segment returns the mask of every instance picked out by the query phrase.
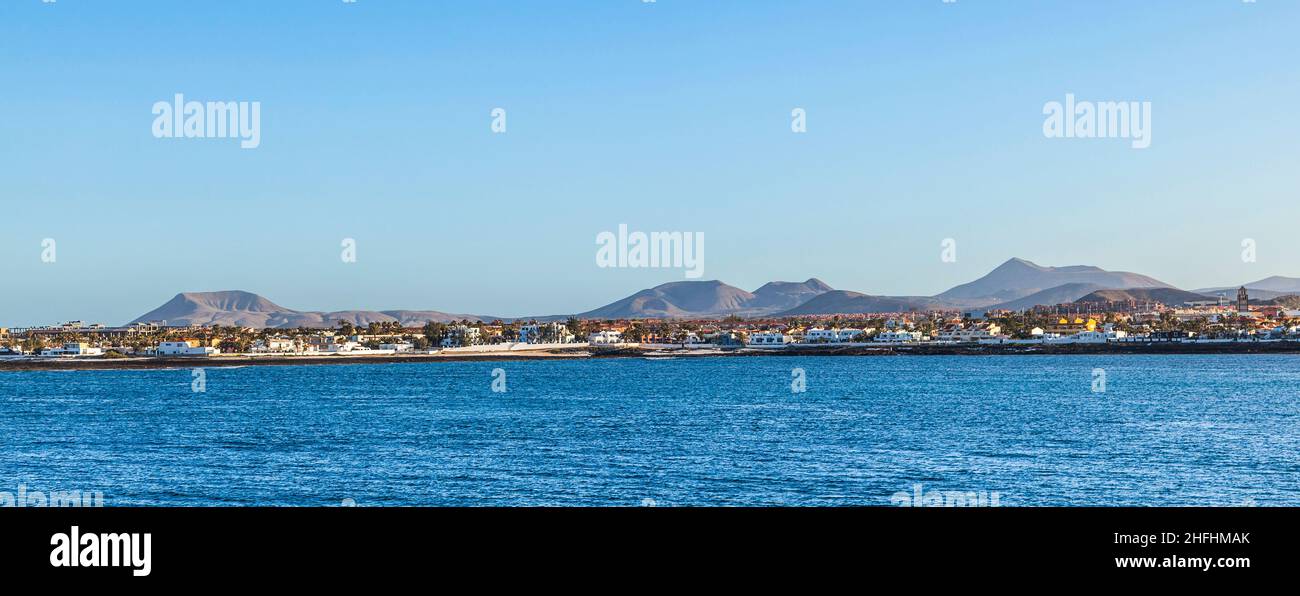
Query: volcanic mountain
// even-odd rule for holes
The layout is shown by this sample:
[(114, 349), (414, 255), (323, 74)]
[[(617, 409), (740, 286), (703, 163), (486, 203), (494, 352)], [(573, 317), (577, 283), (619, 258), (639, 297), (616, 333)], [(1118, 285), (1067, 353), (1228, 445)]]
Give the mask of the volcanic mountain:
[(312, 328), (332, 328), (342, 319), (361, 326), (374, 322), (400, 322), (406, 326), (419, 326), (429, 321), (448, 322), (461, 320), (480, 321), (493, 320), (489, 317), (445, 313), (437, 311), (414, 311), (406, 310), (372, 311), (355, 310), (330, 312), (298, 311), (280, 306), (256, 294), (236, 290), (230, 291), (180, 293), (163, 305), (139, 317), (131, 322), (166, 321), (168, 325), (210, 325), (285, 328), (307, 327)]
[(1119, 302), (1135, 302), (1140, 303), (1147, 302), (1158, 303), (1170, 306), (1180, 306), (1186, 302), (1213, 300), (1212, 296), (1171, 288), (1135, 288), (1131, 289), (1107, 289), (1094, 291), (1076, 300), (1076, 304)]
[(1097, 290), (1113, 289), (1172, 288), (1167, 283), (1136, 273), (1108, 271), (1090, 266), (1047, 267), (1014, 257), (979, 279), (953, 288), (936, 296), (887, 296), (837, 290), (815, 278), (802, 282), (770, 282), (751, 293), (719, 281), (692, 281), (672, 282), (641, 291), (621, 300), (575, 316), (590, 319), (675, 318), (713, 318), (733, 315), (746, 317), (851, 314), (943, 310), (972, 310), (988, 307), (1017, 309), (1071, 302)]
[(1068, 284), (1091, 284), (1105, 289), (1172, 287), (1168, 284), (1147, 276), (1134, 273), (1118, 271), (1108, 271), (1092, 266), (1047, 267), (1038, 265), (1024, 259), (1012, 258), (977, 280), (959, 285), (934, 297), (943, 300), (979, 301), (989, 305), (1015, 300), (1045, 290)]
[(1098, 290), (1137, 288), (1173, 288), (1163, 282), (1140, 274), (1108, 271), (1091, 266), (1045, 267), (1020, 258), (1012, 258), (977, 280), (959, 285), (935, 296), (878, 296), (848, 292), (827, 292), (797, 307), (777, 314), (781, 316), (835, 314), (857, 314), (941, 310), (981, 310), (987, 308), (1018, 310), (1040, 305), (1052, 305), (1071, 302)]
[(749, 309), (769, 309), (777, 311), (794, 308), (822, 294), (833, 291), (832, 287), (815, 278), (811, 278), (804, 282), (789, 282), (775, 281), (765, 284), (753, 292), (755, 298), (744, 306)]
[(1006, 302), (989, 306), (987, 310), (1009, 310), (1014, 311), (1027, 309), (1037, 306), (1053, 306), (1059, 304), (1071, 303), (1096, 291), (1107, 289), (1101, 285), (1090, 283), (1068, 283), (1031, 294), (1027, 296)]
[(672, 318), (704, 318), (734, 315), (745, 316), (761, 316), (792, 308), (818, 295), (833, 290), (830, 286), (814, 278), (803, 282), (769, 282), (752, 293), (716, 280), (671, 282), (638, 292), (628, 297), (599, 308), (576, 315), (580, 318), (591, 319)]
[(779, 313), (779, 316), (834, 314), (852, 314), (921, 311), (938, 308), (938, 302), (929, 297), (905, 297), (875, 296), (849, 291), (838, 290), (824, 293), (795, 308)]
[[(1187, 293), (1152, 278), (1134, 273), (1108, 271), (1092, 266), (1047, 267), (1014, 257), (981, 278), (933, 296), (885, 296), (837, 290), (814, 277), (803, 282), (770, 281), (752, 292), (718, 281), (681, 281), (662, 284), (576, 316), (583, 319), (702, 318), (853, 314), (945, 310), (972, 310), (990, 307), (1017, 310), (1039, 305), (1053, 305), (1078, 300), (1102, 290), (1124, 290), (1127, 294), (1098, 294), (1093, 300), (1116, 296), (1153, 296), (1152, 301), (1203, 299), (1197, 294)], [(254, 327), (333, 327), (342, 319), (361, 326), (372, 322), (400, 322), (406, 326), (418, 326), (428, 321), (447, 322), (458, 320), (489, 321), (500, 317), (409, 310), (316, 312), (287, 309), (257, 295), (241, 291), (181, 293), (162, 306), (137, 318), (135, 322), (164, 320), (171, 324), (232, 325)], [(1280, 288), (1293, 280), (1300, 288), (1300, 280), (1274, 277), (1257, 283)], [(567, 315), (535, 317), (539, 320), (564, 319)], [(1150, 289), (1168, 289), (1162, 294), (1137, 292)], [(1272, 297), (1252, 294), (1252, 298), (1265, 299)]]
[[(1253, 282), (1242, 284), (1248, 291), (1251, 300), (1269, 300), (1281, 296), (1293, 294), (1300, 294), (1300, 278), (1281, 276), (1273, 276)], [(1228, 300), (1235, 300), (1236, 291), (1240, 286), (1197, 289), (1195, 292), (1216, 296), (1223, 293)]]

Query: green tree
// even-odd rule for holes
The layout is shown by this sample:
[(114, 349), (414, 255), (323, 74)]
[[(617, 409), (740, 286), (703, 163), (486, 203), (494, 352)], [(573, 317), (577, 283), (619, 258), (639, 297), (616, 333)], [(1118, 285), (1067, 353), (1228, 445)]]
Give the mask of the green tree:
[(355, 326), (351, 321), (343, 320), (337, 321), (337, 325), (340, 329), (340, 333), (345, 336), (351, 336), (355, 334)]

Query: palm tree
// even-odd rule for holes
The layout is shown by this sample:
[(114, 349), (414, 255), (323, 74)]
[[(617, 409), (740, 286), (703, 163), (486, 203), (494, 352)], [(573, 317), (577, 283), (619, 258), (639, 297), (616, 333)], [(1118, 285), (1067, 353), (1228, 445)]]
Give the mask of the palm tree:
[(355, 334), (355, 328), (352, 322), (345, 320), (339, 320), (336, 324), (340, 327), (340, 331), (343, 335), (347, 336), (351, 336)]

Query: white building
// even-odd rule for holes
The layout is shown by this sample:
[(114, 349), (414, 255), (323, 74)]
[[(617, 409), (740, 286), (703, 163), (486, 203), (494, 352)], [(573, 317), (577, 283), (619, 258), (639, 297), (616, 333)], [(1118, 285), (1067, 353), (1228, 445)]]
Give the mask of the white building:
[(154, 353), (159, 356), (210, 356), (221, 352), (217, 349), (212, 347), (196, 346), (197, 342), (187, 341), (165, 341), (160, 343)]
[(47, 348), (41, 352), (42, 355), (55, 356), (98, 356), (103, 354), (102, 349), (97, 347), (91, 347), (86, 343), (73, 342), (65, 343), (62, 347), (56, 348)]
[(286, 337), (269, 337), (264, 340), (256, 340), (249, 351), (261, 353), (295, 353), (301, 351), (296, 340)]
[(886, 331), (876, 335), (873, 341), (880, 342), (888, 342), (892, 343), (913, 342), (920, 341), (923, 335), (920, 331), (901, 331)]
[(1053, 344), (1102, 344), (1121, 340), (1127, 337), (1127, 332), (1114, 330), (1112, 325), (1108, 324), (1101, 330), (1083, 331), (1075, 334), (1063, 336), (1044, 336), (1044, 343)]
[(990, 325), (984, 328), (967, 327), (960, 325), (941, 332), (938, 336), (939, 341), (960, 342), (973, 343), (998, 339), (1000, 336), (1001, 328), (997, 325)]
[(390, 350), (396, 353), (405, 352), (410, 352), (414, 350), (414, 345), (407, 342), (400, 342), (396, 343), (381, 343), (379, 346), (379, 350), (384, 351)]
[(607, 330), (590, 333), (588, 343), (595, 345), (616, 344), (623, 343), (620, 332), (616, 331)]
[(481, 329), (477, 327), (472, 327), (465, 325), (456, 325), (448, 329), (448, 335), (441, 341), (440, 346), (446, 348), (476, 345), (482, 343)]
[(523, 325), (520, 329), (518, 341), (522, 343), (573, 343), (576, 338), (566, 325), (558, 322), (550, 322), (552, 323)]
[(819, 328), (809, 328), (804, 334), (803, 339), (804, 343), (829, 343), (835, 341), (836, 334), (834, 330)]
[(783, 346), (792, 343), (792, 337), (779, 331), (757, 331), (749, 335), (748, 345), (753, 346)]
[(346, 340), (341, 342), (333, 342), (320, 347), (319, 351), (329, 353), (338, 353), (359, 351), (363, 346), (358, 342)]
[(837, 329), (833, 330), (835, 334), (835, 341), (838, 343), (849, 343), (859, 341), (866, 341), (861, 337), (867, 334), (869, 330), (863, 329), (846, 328), (844, 329)]
[(834, 328), (830, 329), (816, 328), (811, 328), (804, 335), (804, 343), (849, 343), (855, 341), (858, 336), (863, 334), (865, 330), (857, 329), (846, 329)]
[(299, 352), (298, 343), (295, 339), (287, 337), (270, 337), (266, 339), (265, 347), (268, 352)]

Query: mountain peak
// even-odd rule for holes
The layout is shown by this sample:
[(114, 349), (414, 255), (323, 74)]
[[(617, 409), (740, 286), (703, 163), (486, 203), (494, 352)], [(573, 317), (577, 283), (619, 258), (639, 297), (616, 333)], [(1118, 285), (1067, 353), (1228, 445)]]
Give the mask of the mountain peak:
[[(1046, 266), (1040, 265), (1029, 260), (1016, 257), (1012, 257), (993, 270), (990, 274), (999, 273), (1009, 273), (1016, 274), (1018, 273), (1031, 274), (1056, 271), (1058, 267)], [(1066, 267), (1067, 270), (1076, 269), (1072, 267)]]
[(284, 308), (257, 294), (241, 290), (225, 290), (206, 292), (185, 292), (177, 294), (165, 307), (169, 305), (177, 306), (186, 305), (196, 308), (217, 311), (277, 312), (294, 312), (289, 309)]
[(1068, 284), (1094, 284), (1104, 289), (1113, 289), (1159, 287), (1170, 287), (1169, 285), (1149, 277), (1122, 271), (1107, 271), (1095, 266), (1080, 265), (1059, 267), (1043, 266), (1021, 258), (1012, 258), (977, 280), (952, 288), (936, 296), (945, 299), (960, 299), (988, 304), (1011, 301), (1045, 290)]
[(161, 306), (137, 318), (133, 322), (167, 321), (169, 325), (208, 325), (241, 326), (257, 328), (274, 327), (332, 328), (340, 320), (346, 320), (358, 325), (365, 325), (371, 322), (400, 322), (408, 326), (420, 325), (427, 321), (445, 322), (460, 319), (484, 319), (474, 315), (457, 315), (435, 311), (349, 311), (327, 312), (299, 311), (283, 307), (257, 294), (240, 290), (227, 290), (208, 292), (181, 292)]
[(817, 278), (813, 277), (805, 281), (803, 285), (811, 289), (823, 292), (832, 291), (834, 288)]
[(700, 281), (675, 281), (642, 290), (628, 297), (599, 308), (576, 315), (581, 318), (595, 319), (650, 318), (704, 318), (730, 315), (761, 316), (793, 308), (833, 288), (815, 278), (802, 282), (773, 281), (765, 284), (751, 293), (718, 280)]

